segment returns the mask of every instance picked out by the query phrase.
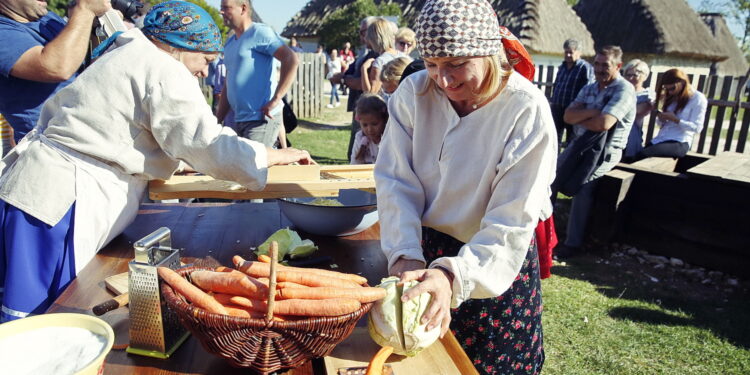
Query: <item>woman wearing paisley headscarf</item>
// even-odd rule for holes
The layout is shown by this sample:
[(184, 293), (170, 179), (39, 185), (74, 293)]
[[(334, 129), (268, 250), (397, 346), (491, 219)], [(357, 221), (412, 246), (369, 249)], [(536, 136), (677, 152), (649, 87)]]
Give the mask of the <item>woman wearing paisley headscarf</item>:
[(550, 185), (554, 178), (557, 154), (556, 132), (546, 97), (529, 80), (511, 68), (509, 58), (522, 73), (534, 66), (530, 63), (517, 65), (524, 56), (516, 53), (506, 57), (501, 29), (494, 11), (486, 0), (427, 0), (417, 22), (417, 43), (427, 69), (411, 75), (401, 83), (389, 102), (389, 117), (375, 169), (381, 232), (381, 246), (388, 260), (389, 274), (400, 275), (402, 281), (419, 280), (418, 286), (404, 293), (404, 299), (411, 299), (424, 292), (432, 294), (432, 302), (421, 319), (429, 328), (441, 326), (444, 331), (450, 327), (479, 372), (485, 374), (535, 374), (540, 372), (544, 361), (541, 318), (542, 307), (538, 256), (534, 229), (551, 216)]
[(48, 100), (43, 107), (38, 125), (0, 163), (0, 287), (4, 286), (2, 320), (10, 320), (44, 312), (101, 247), (123, 231), (134, 220), (150, 179), (168, 179), (183, 161), (196, 170), (223, 180), (235, 181), (252, 190), (262, 189), (266, 182), (267, 166), (295, 162), (310, 163), (308, 152), (293, 149), (275, 150), (239, 137), (231, 130), (218, 124), (203, 96), (195, 77), (206, 77), (208, 65), (221, 52), (221, 35), (208, 13), (196, 5), (179, 0), (156, 4), (145, 17), (143, 28), (130, 30), (111, 39), (112, 48), (84, 71), (73, 83)]

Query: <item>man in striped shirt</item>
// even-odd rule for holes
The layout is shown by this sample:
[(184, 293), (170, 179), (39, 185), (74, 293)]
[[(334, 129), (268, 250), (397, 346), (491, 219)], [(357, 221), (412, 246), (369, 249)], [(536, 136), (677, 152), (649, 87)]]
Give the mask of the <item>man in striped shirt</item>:
[(572, 125), (564, 122), (563, 117), (566, 109), (577, 96), (582, 87), (595, 81), (593, 67), (587, 62), (581, 58), (580, 42), (575, 39), (569, 39), (564, 42), (564, 61), (559, 68), (554, 83), (553, 93), (550, 100), (550, 104), (558, 135), (558, 145), (560, 145), (563, 137), (563, 130), (567, 131), (566, 144), (570, 143), (574, 136), (572, 129)]

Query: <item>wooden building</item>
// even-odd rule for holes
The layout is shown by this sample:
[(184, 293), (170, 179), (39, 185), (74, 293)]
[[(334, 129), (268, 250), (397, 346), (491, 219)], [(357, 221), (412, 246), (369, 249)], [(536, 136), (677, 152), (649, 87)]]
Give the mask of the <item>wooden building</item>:
[(701, 18), (711, 31), (717, 44), (728, 54), (728, 59), (714, 64), (716, 65), (711, 69), (718, 75), (744, 76), (748, 70), (749, 66), (744, 54), (737, 45), (737, 40), (729, 29), (723, 16), (719, 13), (700, 13)]

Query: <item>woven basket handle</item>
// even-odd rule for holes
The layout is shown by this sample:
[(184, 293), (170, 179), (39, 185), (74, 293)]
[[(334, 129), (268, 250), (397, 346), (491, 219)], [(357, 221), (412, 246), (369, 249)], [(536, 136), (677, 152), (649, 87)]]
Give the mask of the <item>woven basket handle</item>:
[(269, 249), (271, 257), (270, 269), (269, 284), (269, 290), (268, 301), (267, 305), (268, 309), (266, 315), (266, 323), (269, 324), (273, 321), (273, 312), (275, 301), (275, 294), (277, 282), (277, 278), (276, 271), (277, 273), (278, 251), (278, 244), (276, 241), (272, 241)]

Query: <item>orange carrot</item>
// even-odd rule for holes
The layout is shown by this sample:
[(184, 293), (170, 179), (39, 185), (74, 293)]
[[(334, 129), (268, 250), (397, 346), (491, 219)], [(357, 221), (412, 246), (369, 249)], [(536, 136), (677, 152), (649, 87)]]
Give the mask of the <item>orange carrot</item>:
[(258, 256), (258, 261), (262, 262), (263, 263), (270, 263), (271, 261), (271, 257), (267, 255), (263, 254), (259, 255)]
[[(277, 281), (289, 281), (308, 286), (325, 287), (330, 287), (353, 288), (361, 286), (353, 281), (340, 278), (327, 276), (309, 272), (299, 272), (295, 270), (290, 271), (287, 267), (283, 267), (278, 270), (277, 277)], [(239, 270), (253, 277), (267, 277), (271, 274), (269, 264), (258, 262), (247, 261), (236, 255), (233, 260)]]
[(291, 288), (310, 288), (308, 286), (288, 281), (282, 281), (284, 282), (279, 282), (277, 285), (277, 290)]
[[(291, 299), (275, 301), (274, 311), (274, 315), (311, 316), (311, 317), (322, 316), (337, 316), (350, 313), (359, 309), (361, 305), (359, 301), (352, 299), (335, 298), (337, 299), (311, 300)], [(226, 295), (216, 294), (217, 300), (245, 307), (257, 312), (266, 312), (268, 308), (266, 301), (253, 299), (237, 296), (229, 296), (228, 301)]]
[(386, 294), (386, 290), (382, 288), (376, 287), (342, 288), (318, 287), (309, 287), (307, 288), (283, 288), (276, 291), (277, 298), (284, 299), (311, 299), (315, 300), (339, 298), (355, 299), (362, 303), (366, 303), (376, 301), (384, 298)]
[[(308, 288), (308, 286), (292, 282), (287, 281), (283, 281), (281, 282), (277, 282), (277, 286), (276, 289), (289, 288)], [(257, 280), (267, 286), (269, 285), (270, 281), (269, 279), (264, 277), (259, 277), (261, 278), (257, 278)]]
[(252, 297), (257, 298), (262, 298), (268, 295), (268, 287), (256, 280), (249, 277), (243, 273), (235, 270), (231, 272), (221, 272), (205, 271), (199, 270), (191, 273), (191, 279), (193, 283), (204, 290), (222, 293)]
[[(279, 270), (302, 272), (307, 272), (329, 277), (335, 277), (355, 282), (357, 284), (362, 285), (366, 283), (367, 279), (361, 276), (355, 274), (351, 274), (327, 270), (312, 268), (306, 268), (286, 266), (279, 264), (277, 266)], [(240, 256), (235, 256), (233, 259), (233, 263), (238, 267), (246, 261)], [(259, 272), (261, 268), (260, 266), (256, 266)]]
[(202, 290), (189, 282), (174, 271), (165, 267), (158, 267), (157, 271), (160, 277), (166, 282), (179, 294), (183, 296), (194, 305), (212, 313), (227, 314), (227, 312), (222, 305), (211, 296), (202, 291)]
[[(260, 319), (265, 319), (265, 313), (255, 311), (241, 306), (228, 304), (223, 305), (227, 311), (228, 315), (238, 317)], [(286, 319), (282, 316), (274, 316), (274, 321), (286, 321)]]
[(390, 346), (384, 346), (375, 354), (368, 365), (365, 375), (383, 375), (383, 368), (387, 359), (393, 352), (394, 348)]

